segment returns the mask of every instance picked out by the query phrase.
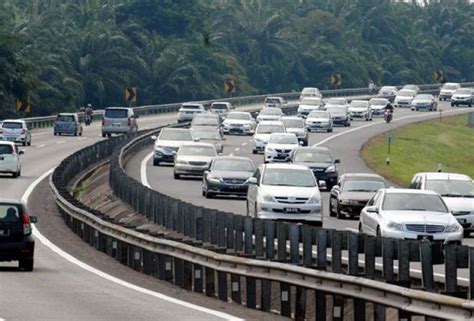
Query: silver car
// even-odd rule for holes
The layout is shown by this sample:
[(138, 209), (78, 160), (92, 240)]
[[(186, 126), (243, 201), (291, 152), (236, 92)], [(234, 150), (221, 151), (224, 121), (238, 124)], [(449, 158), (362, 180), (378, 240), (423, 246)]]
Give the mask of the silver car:
[(4, 120), (1, 125), (0, 130), (0, 140), (23, 144), (22, 146), (31, 145), (31, 133), (25, 121), (23, 120)]
[(286, 129), (284, 125), (281, 121), (267, 121), (259, 123), (256, 129), (253, 138), (253, 145), (254, 143), (253, 151), (253, 155), (265, 150), (266, 143), (267, 144), (271, 134), (276, 133), (285, 133)]
[(355, 118), (363, 119), (366, 121), (372, 120), (372, 111), (368, 100), (352, 100), (349, 106), (349, 111), (352, 119), (357, 119)]
[(412, 102), (416, 95), (416, 91), (409, 89), (403, 89), (398, 92), (396, 98), (395, 96), (394, 105), (396, 107), (406, 107), (410, 108), (412, 104)]
[(331, 115), (326, 111), (312, 111), (308, 116), (306, 120), (306, 126), (309, 132), (313, 131), (322, 130), (329, 132), (333, 132), (333, 123)]
[(472, 107), (472, 106), (474, 102), (474, 90), (470, 88), (461, 88), (457, 90), (456, 90), (452, 96), (451, 101), (451, 105), (452, 107), (462, 105), (466, 105), (470, 107)]
[(309, 113), (315, 110), (322, 110), (324, 106), (323, 101), (321, 97), (305, 97), (300, 103), (297, 110), (297, 116), (304, 118), (306, 118)]
[(221, 119), (221, 120), (225, 119), (228, 114), (233, 108), (232, 104), (229, 102), (213, 102), (210, 107), (209, 110), (209, 111), (218, 115)]
[(266, 121), (276, 121), (280, 120), (283, 115), (284, 117), (284, 115), (281, 109), (276, 107), (274, 108), (263, 108), (258, 114), (257, 118), (257, 122)]
[(460, 244), (463, 238), (463, 228), (454, 217), (449, 210), (440, 195), (434, 192), (408, 189), (380, 189), (369, 201), (366, 206), (362, 210), (360, 216), (359, 228), (360, 232), (378, 236), (400, 239), (417, 240), (426, 239), (432, 241), (440, 241), (446, 244), (451, 242)]
[(373, 116), (378, 117), (383, 117), (384, 115), (385, 108), (390, 102), (388, 99), (384, 98), (379, 98), (375, 97), (375, 98), (370, 99), (369, 104), (371, 107)]
[(298, 117), (294, 116), (286, 116), (281, 119), (284, 124), (286, 128), (286, 132), (289, 133), (294, 133), (297, 137), (299, 142), (302, 143), (302, 146), (307, 146), (308, 144), (308, 131), (305, 125), (305, 121), (302, 119)]
[(138, 125), (136, 119), (139, 117), (134, 114), (133, 108), (114, 107), (110, 107), (105, 109), (102, 122), (102, 137), (109, 137), (113, 134), (123, 134), (130, 133), (138, 131)]
[(234, 111), (229, 113), (225, 119), (222, 124), (223, 134), (246, 134), (250, 135), (254, 134), (255, 130), (256, 124), (255, 120), (249, 112), (240, 112)]
[(214, 145), (205, 143), (184, 143), (179, 149), (176, 155), (174, 169), (174, 179), (180, 179), (182, 175), (201, 176), (208, 170), (211, 162), (213, 158), (217, 156), (217, 152)]
[(189, 129), (179, 128), (170, 128), (168, 127), (161, 130), (159, 136), (152, 136), (151, 138), (155, 141), (154, 148), (153, 165), (158, 166), (162, 163), (173, 163), (175, 159), (175, 156), (179, 148), (185, 143), (189, 143), (198, 140), (193, 136), (193, 131)]
[(264, 103), (265, 108), (281, 108), (287, 103), (284, 98), (280, 97), (266, 97)]
[(221, 154), (223, 151), (224, 145), (223, 147), (223, 142), (225, 139), (222, 134), (218, 130), (214, 130), (204, 129), (200, 128), (202, 129), (193, 130), (193, 134), (196, 139), (200, 141), (198, 142), (213, 144), (215, 147), (217, 152)]
[(451, 98), (455, 91), (462, 87), (461, 86), (459, 83), (444, 83), (440, 90), (439, 98), (440, 100), (444, 100), (451, 99)]
[(437, 109), (437, 102), (432, 94), (419, 94), (417, 95), (416, 95), (412, 102), (412, 106), (411, 109), (416, 111), (423, 110), (436, 111)]

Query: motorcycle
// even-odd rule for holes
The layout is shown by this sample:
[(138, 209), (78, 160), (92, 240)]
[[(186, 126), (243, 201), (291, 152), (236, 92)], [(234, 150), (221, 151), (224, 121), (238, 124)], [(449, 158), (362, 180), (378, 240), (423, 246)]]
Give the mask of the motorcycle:
[(384, 114), (384, 121), (385, 119), (386, 123), (390, 123), (391, 119), (392, 121), (393, 115), (393, 111), (386, 110)]
[(84, 120), (85, 125), (88, 126), (91, 124), (92, 120), (92, 119), (91, 115), (85, 115)]

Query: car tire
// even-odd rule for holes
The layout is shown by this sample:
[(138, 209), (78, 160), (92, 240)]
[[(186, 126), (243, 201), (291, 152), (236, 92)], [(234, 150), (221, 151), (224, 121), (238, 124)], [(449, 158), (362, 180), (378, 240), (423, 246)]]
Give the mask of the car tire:
[(161, 163), (157, 160), (153, 160), (153, 166), (159, 166), (160, 164)]
[(205, 192), (205, 198), (208, 199), (214, 198), (214, 194), (209, 192)]
[(253, 154), (257, 154), (259, 152), (257, 150), (253, 150), (252, 152)]
[(471, 231), (467, 230), (465, 230), (463, 231), (463, 235), (466, 239), (466, 237), (470, 237)]
[(102, 133), (102, 137), (105, 138), (106, 136), (106, 134), (104, 133)]
[(362, 224), (359, 222), (358, 227), (358, 232), (361, 234), (363, 234)]
[(381, 233), (380, 228), (378, 225), (376, 231), (376, 236), (379, 237), (381, 237)]
[(339, 209), (339, 207), (336, 207), (336, 211), (335, 209), (337, 219), (344, 219), (345, 217), (341, 212)]
[(21, 144), (24, 146), (26, 146), (27, 145), (26, 141)]
[(12, 178), (17, 178), (18, 177), (18, 173), (17, 172), (13, 172), (15, 173), (12, 173)]
[(57, 136), (57, 132), (53, 132), (53, 135), (56, 136)]
[(27, 272), (29, 272), (33, 271), (34, 265), (34, 261), (33, 257), (28, 257), (30, 258), (26, 258), (19, 260), (19, 268)]
[(470, 107), (472, 107), (472, 102), (471, 102), (467, 105)]
[(336, 214), (333, 208), (331, 201), (331, 198), (329, 201), (329, 216), (331, 217), (335, 217), (336, 215)]
[(174, 173), (174, 179), (180, 179), (180, 177), (181, 179), (180, 174)]
[(82, 129), (79, 134), (79, 136), (82, 136), (83, 132), (82, 133)]
[(112, 135), (113, 134), (109, 133), (106, 135), (110, 138)]
[(74, 133), (74, 136), (78, 136), (78, 132), (77, 129)]
[(21, 175), (21, 170), (22, 169), (18, 170), (17, 175), (17, 177), (20, 177)]

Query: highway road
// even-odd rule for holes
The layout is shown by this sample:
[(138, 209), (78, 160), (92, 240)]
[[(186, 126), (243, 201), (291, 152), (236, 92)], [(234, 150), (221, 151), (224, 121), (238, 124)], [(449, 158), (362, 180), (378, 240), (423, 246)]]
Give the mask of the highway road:
[[(35, 268), (33, 273), (19, 272), (16, 263), (0, 263), (0, 320), (150, 320), (154, 319), (167, 320), (237, 320), (241, 319), (256, 320), (274, 319), (274, 316), (244, 308), (238, 305), (225, 303), (181, 290), (167, 284), (133, 271), (87, 246), (64, 225), (56, 209), (53, 205), (46, 178), (49, 172), (71, 153), (100, 140), (100, 124), (96, 123), (89, 127), (84, 127), (83, 137), (52, 136), (52, 129), (33, 130), (32, 146), (21, 147), (25, 152), (22, 161), (22, 176), (16, 180), (6, 176), (0, 176), (0, 197), (22, 198), (28, 201), (29, 214), (38, 216), (40, 221), (35, 232), (36, 243)], [(141, 129), (174, 122), (176, 114), (163, 114), (156, 116), (138, 119)], [(33, 189), (39, 183), (39, 188)]]

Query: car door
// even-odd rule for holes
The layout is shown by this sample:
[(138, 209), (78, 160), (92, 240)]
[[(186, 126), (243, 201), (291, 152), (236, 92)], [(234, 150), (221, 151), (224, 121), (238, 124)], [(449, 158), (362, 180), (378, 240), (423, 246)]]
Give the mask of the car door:
[[(364, 217), (365, 223), (364, 225), (366, 229), (370, 234), (375, 235), (376, 235), (377, 228), (379, 224), (380, 218), (380, 214), (378, 213), (372, 212), (368, 212), (366, 207), (364, 211)], [(369, 206), (373, 206), (378, 207), (380, 212), (379, 204), (381, 203), (382, 194), (381, 192), (377, 192), (373, 197), (371, 200), (371, 205)]]

